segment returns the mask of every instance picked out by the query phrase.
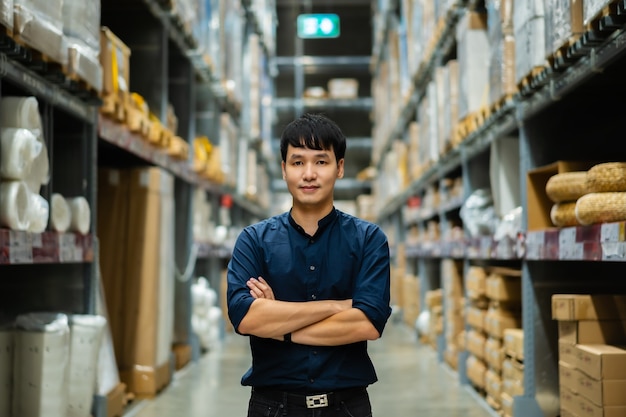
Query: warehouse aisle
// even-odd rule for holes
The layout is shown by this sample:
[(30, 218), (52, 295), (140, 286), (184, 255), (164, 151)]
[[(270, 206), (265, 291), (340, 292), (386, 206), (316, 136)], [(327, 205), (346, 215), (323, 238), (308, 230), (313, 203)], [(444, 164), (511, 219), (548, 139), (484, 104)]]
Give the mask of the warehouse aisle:
[[(429, 347), (418, 344), (414, 333), (403, 324), (389, 322), (382, 339), (370, 344), (370, 351), (380, 379), (369, 389), (376, 417), (397, 417), (404, 416), (427, 417), (486, 417), (492, 415), (483, 404), (478, 402), (467, 389), (459, 385), (456, 375), (438, 363), (434, 351)], [(153, 400), (142, 401), (129, 408), (123, 417), (245, 417), (250, 390), (239, 385), (240, 377), (249, 365), (249, 353), (246, 338), (228, 333), (222, 347), (203, 356), (198, 364), (189, 366), (177, 373), (172, 384)]]

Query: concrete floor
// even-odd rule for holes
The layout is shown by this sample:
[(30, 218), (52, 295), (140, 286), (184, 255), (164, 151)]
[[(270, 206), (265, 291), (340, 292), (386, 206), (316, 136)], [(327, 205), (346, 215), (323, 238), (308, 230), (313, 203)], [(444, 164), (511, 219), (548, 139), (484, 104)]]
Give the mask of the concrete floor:
[[(390, 321), (381, 340), (370, 343), (369, 349), (380, 380), (369, 388), (374, 417), (492, 417), (497, 415), (467, 387), (460, 385), (456, 374), (438, 362), (434, 349), (418, 343), (415, 333), (403, 324)], [(123, 417), (245, 417), (250, 388), (240, 386), (240, 378), (250, 364), (250, 359), (247, 338), (232, 334), (227, 334), (221, 347), (205, 354), (198, 362), (187, 366), (176, 374), (171, 384), (153, 399), (140, 401), (128, 407)]]

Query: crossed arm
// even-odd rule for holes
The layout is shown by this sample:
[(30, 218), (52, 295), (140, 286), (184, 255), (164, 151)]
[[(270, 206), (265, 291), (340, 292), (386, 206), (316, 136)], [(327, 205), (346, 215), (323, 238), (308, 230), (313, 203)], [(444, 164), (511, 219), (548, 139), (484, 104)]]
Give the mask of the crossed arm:
[(381, 336), (371, 322), (361, 310), (352, 307), (352, 300), (327, 300), (303, 302), (289, 302), (276, 300), (272, 290), (263, 277), (251, 278), (247, 283), (251, 294), (255, 299), (246, 315), (239, 325), (239, 331), (244, 334), (250, 334), (260, 337), (282, 340), (285, 334), (292, 333), (292, 342), (302, 344), (324, 346), (334, 346), (376, 339)]

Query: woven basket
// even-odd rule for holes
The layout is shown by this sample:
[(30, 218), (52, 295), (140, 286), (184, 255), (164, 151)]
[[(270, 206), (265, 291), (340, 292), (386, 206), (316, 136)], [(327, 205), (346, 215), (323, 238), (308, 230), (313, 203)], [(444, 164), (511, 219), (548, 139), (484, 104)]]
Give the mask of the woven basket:
[(565, 172), (556, 174), (549, 178), (546, 184), (546, 194), (554, 203), (569, 202), (575, 202), (580, 197), (586, 193), (587, 171), (576, 171), (572, 172)]
[(610, 162), (598, 164), (589, 169), (587, 176), (587, 189), (589, 193), (610, 192), (621, 192), (626, 191), (626, 162)]
[(581, 225), (587, 225), (601, 223), (614, 222), (626, 220), (626, 192), (605, 192), (601, 193), (590, 193), (583, 196), (577, 200), (575, 209), (577, 218)]
[(550, 213), (550, 217), (553, 224), (558, 227), (567, 227), (576, 226), (580, 224), (576, 216), (576, 201), (570, 202), (557, 203), (553, 205)]

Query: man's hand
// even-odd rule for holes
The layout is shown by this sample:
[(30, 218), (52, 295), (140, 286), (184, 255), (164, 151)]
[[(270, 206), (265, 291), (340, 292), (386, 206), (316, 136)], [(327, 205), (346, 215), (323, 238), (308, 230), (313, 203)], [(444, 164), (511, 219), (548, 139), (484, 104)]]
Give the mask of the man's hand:
[(258, 279), (252, 278), (248, 279), (247, 285), (250, 289), (250, 294), (256, 299), (262, 298), (266, 299), (275, 300), (275, 298), (272, 289), (262, 277), (258, 277)]

